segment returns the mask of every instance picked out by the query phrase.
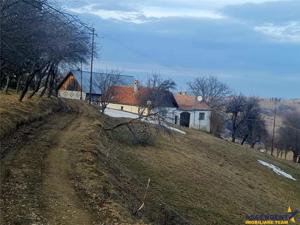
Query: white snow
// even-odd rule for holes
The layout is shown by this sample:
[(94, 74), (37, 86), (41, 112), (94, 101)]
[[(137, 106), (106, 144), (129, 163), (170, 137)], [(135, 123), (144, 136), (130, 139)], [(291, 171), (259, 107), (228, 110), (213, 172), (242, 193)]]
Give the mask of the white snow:
[[(138, 115), (133, 113), (123, 111), (107, 108), (106, 108), (104, 113), (109, 116), (111, 117), (118, 118), (124, 118), (137, 119), (138, 117)], [(164, 127), (171, 130), (182, 134), (186, 134), (186, 132), (176, 128), (170, 126), (166, 124), (163, 124)], [(158, 121), (153, 120), (155, 119), (147, 118), (143, 118), (142, 121), (153, 124), (158, 124)]]
[[(170, 130), (177, 132), (181, 134), (186, 134), (186, 132), (176, 128), (172, 127), (168, 125), (164, 122), (161, 122), (161, 125)], [(142, 121), (153, 124), (159, 124), (159, 122), (153, 118), (143, 118)]]
[(164, 125), (166, 128), (171, 130), (182, 134), (186, 134), (186, 132), (176, 128), (166, 125)]
[(273, 172), (274, 172), (278, 175), (283, 176), (289, 179), (296, 181), (296, 179), (291, 175), (285, 172), (280, 168), (272, 164), (266, 162), (262, 160), (257, 160), (260, 164), (269, 168), (273, 170)]
[(110, 108), (106, 108), (104, 113), (109, 116), (111, 117), (118, 118), (129, 118), (134, 119), (138, 118), (138, 115), (136, 114), (123, 111), (111, 109)]

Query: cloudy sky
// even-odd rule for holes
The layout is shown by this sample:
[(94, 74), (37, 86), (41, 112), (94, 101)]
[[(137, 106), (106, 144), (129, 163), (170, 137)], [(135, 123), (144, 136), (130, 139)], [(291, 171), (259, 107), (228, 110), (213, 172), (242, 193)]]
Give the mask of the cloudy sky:
[(186, 89), (186, 82), (200, 75), (213, 75), (225, 82), (236, 91), (249, 95), (268, 97), (282, 97), (289, 98), (300, 97), (300, 0), (176, 0), (61, 0), (62, 7), (69, 11), (79, 15), (82, 20), (95, 27), (97, 32), (98, 57), (96, 63), (96, 70), (118, 69), (127, 74), (132, 74), (143, 80), (151, 72), (158, 72), (166, 77), (173, 78), (178, 84), (178, 89)]

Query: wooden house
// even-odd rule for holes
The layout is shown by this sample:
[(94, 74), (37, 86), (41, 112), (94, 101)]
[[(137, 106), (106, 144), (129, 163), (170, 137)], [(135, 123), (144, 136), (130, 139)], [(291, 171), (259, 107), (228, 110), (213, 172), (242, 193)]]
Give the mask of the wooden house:
[[(94, 72), (93, 76), (91, 92), (90, 94), (90, 72), (77, 70), (72, 70), (66, 75), (58, 87), (58, 96), (62, 98), (88, 100), (90, 95), (91, 95), (92, 102), (97, 103), (101, 95), (101, 90), (97, 84), (101, 77), (107, 74), (102, 73), (98, 73)], [(131, 85), (134, 80), (133, 76), (120, 75), (120, 82), (123, 85)], [(116, 76), (113, 73), (112, 76)]]

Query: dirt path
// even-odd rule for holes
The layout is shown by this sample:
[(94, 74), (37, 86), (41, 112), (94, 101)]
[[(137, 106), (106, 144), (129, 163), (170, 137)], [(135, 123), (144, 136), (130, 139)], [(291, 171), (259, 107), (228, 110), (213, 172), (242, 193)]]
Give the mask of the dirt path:
[(68, 138), (76, 127), (80, 121), (73, 120), (73, 122), (65, 129), (59, 135), (58, 141), (56, 146), (50, 150), (46, 160), (46, 167), (44, 175), (43, 190), (43, 194), (45, 197), (45, 201), (47, 204), (47, 215), (49, 223), (52, 224), (72, 225), (75, 224), (88, 225), (95, 224), (91, 218), (89, 212), (84, 207), (81, 201), (78, 197), (74, 189), (70, 180), (71, 169), (72, 170), (68, 154), (68, 148), (65, 147), (65, 143), (68, 143)]
[(28, 136), (27, 140), (14, 147), (13, 151), (5, 156), (1, 161), (1, 175), (0, 218), (0, 223), (5, 225), (16, 224), (21, 225), (25, 224), (74, 225), (90, 225), (97, 224), (89, 211), (85, 208), (84, 204), (75, 191), (71, 179), (72, 166), (69, 157), (69, 152), (65, 145), (70, 145), (70, 138), (76, 128), (80, 126), (80, 120), (81, 114), (77, 113), (59, 113), (47, 119), (42, 125), (34, 128)]

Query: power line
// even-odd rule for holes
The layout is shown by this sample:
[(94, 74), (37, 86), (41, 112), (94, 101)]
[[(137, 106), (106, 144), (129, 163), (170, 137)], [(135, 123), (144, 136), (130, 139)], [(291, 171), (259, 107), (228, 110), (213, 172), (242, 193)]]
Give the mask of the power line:
[(89, 100), (89, 104), (91, 104), (92, 100), (92, 90), (93, 74), (93, 68), (94, 52), (94, 40), (95, 34), (95, 30), (93, 27), (92, 34), (92, 48), (91, 63), (90, 79), (90, 87)]

